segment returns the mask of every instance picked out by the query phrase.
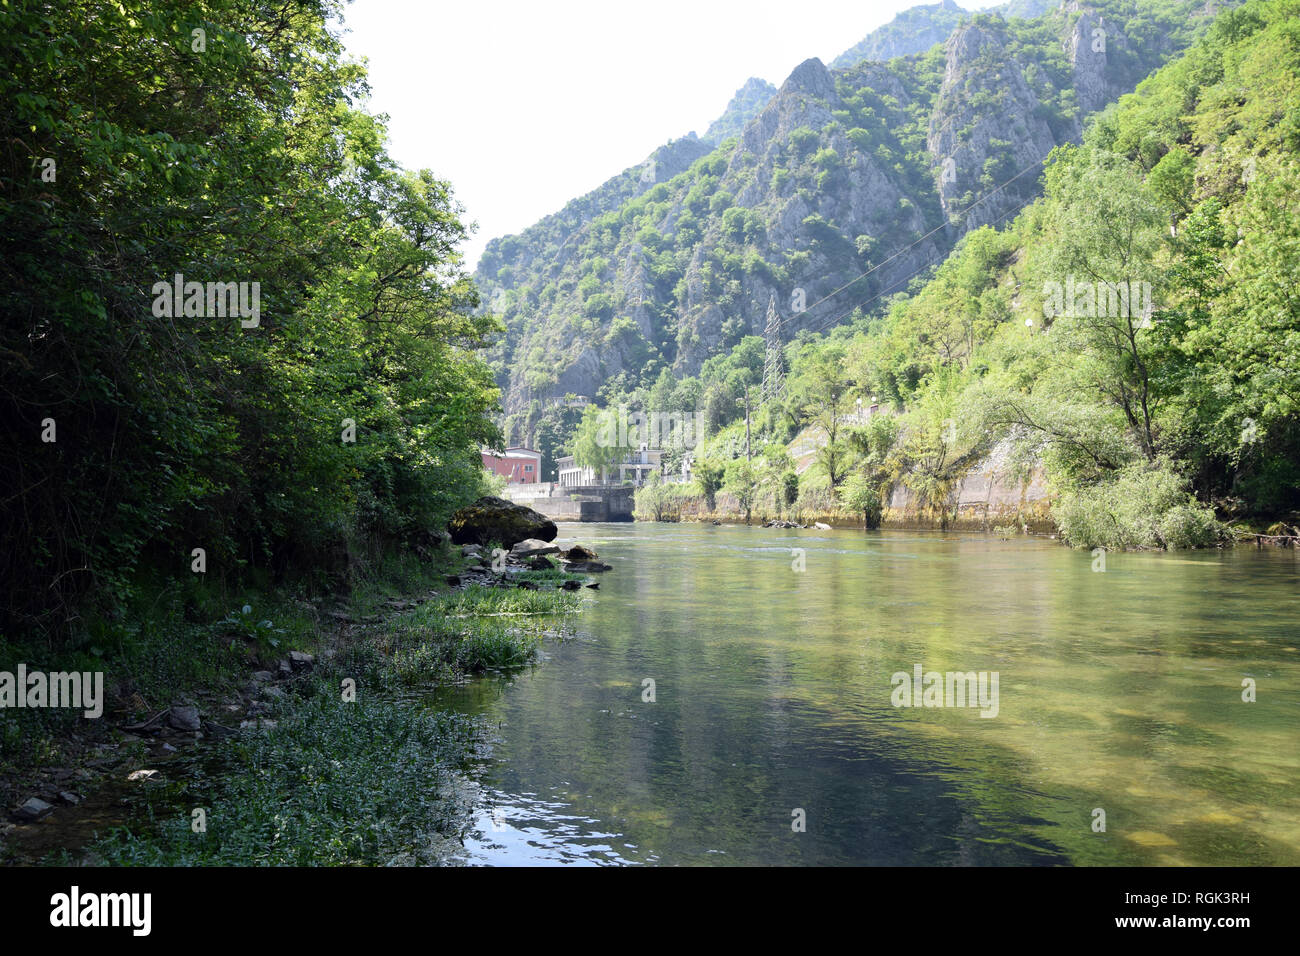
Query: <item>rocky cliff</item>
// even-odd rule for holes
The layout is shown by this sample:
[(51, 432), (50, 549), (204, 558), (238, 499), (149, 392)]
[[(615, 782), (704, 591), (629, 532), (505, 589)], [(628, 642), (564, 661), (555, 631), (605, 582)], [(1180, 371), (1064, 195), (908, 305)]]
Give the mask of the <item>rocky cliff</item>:
[[(784, 342), (803, 330), (821, 331), (859, 311), (869, 312), (943, 257), (966, 230), (1003, 221), (1037, 194), (1040, 163), (1054, 146), (1079, 138), (1086, 115), (1110, 102), (1192, 39), (1203, 2), (1161, 3), (1163, 23), (1139, 2), (1081, 5), (1072, 1), (1032, 20), (964, 14), (942, 45), (885, 63), (865, 60), (834, 70), (814, 58), (801, 63), (736, 136), (716, 148), (691, 134), (522, 233), (489, 243), (475, 275), (487, 302), (505, 318), (508, 331), (494, 357), (508, 415), (576, 393), (598, 399), (601, 388), (651, 382), (664, 365), (686, 375), (748, 334), (763, 334), (769, 300), (776, 300)], [(764, 98), (762, 86), (747, 84), (733, 101), (733, 119)]]

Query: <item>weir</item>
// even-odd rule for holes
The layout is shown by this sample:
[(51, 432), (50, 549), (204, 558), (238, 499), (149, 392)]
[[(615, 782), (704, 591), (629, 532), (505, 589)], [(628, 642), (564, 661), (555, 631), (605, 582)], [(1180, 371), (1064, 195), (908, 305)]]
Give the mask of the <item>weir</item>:
[(609, 522), (632, 521), (634, 487), (628, 485), (606, 486), (562, 486), (557, 483), (518, 483), (507, 485), (502, 496), (513, 502), (533, 509), (553, 520), (584, 522)]

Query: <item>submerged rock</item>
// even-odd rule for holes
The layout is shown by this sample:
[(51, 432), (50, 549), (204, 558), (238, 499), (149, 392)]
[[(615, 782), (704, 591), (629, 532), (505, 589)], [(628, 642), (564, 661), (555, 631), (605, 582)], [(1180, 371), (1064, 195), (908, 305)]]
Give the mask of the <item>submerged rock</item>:
[(36, 797), (31, 797), (13, 812), (20, 821), (31, 822), (41, 818), (54, 809), (52, 805)]
[(612, 570), (613, 566), (596, 561), (575, 561), (568, 562), (564, 570), (573, 573), (598, 573)]

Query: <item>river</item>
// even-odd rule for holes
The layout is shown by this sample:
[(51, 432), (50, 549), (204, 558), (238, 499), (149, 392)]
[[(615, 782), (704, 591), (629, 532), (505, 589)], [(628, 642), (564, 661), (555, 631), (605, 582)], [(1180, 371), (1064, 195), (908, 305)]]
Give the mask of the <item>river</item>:
[[(482, 793), (476, 833), (462, 859), (468, 864), (1300, 865), (1300, 563), (1294, 550), (1108, 554), (1105, 563), (1049, 540), (924, 532), (854, 532), (636, 523), (561, 525), (560, 535), (594, 547), (611, 566), (576, 622), (577, 632), (526, 673), (445, 689), (436, 703), (489, 719), (498, 737), (490, 757), (474, 768)], [(918, 665), (923, 673), (972, 672), (997, 681), (996, 706), (895, 706)], [(1254, 702), (1243, 701), (1245, 679), (1254, 681)]]

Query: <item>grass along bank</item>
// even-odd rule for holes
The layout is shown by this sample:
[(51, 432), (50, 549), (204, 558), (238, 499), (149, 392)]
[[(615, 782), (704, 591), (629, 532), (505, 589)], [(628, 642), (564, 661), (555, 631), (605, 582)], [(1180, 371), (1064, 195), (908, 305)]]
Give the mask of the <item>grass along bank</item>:
[[(87, 799), (81, 806), (61, 806), (40, 824), (10, 825), (1, 858), (11, 861), (189, 864), (337, 865), (436, 862), (458, 846), (471, 818), (467, 787), (456, 771), (483, 740), (475, 722), (428, 710), (418, 696), (440, 684), (530, 665), (548, 636), (562, 637), (566, 619), (582, 602), (560, 585), (577, 577), (558, 571), (514, 571), (494, 586), (474, 585), (449, 591), (446, 573), (459, 565), (455, 553), (441, 549), (434, 562), (395, 561), (358, 584), (345, 603), (282, 594), (245, 615), (242, 606), (204, 625), (184, 621), (184, 600), (157, 601), (172, 612), (145, 619), (106, 661), (84, 649), (108, 675), (110, 707), (102, 720), (76, 722), (41, 711), (4, 711), (6, 738), (29, 743), (5, 752), (11, 807), (29, 794), (69, 788)], [(162, 722), (140, 730), (154, 709), (179, 700), (194, 702), (203, 716), (201, 732), (179, 732)], [(311, 655), (313, 664), (282, 673), (278, 661), (292, 649)], [(152, 780), (127, 781), (140, 770), (157, 770)], [(33, 649), (5, 648), (10, 656)]]

